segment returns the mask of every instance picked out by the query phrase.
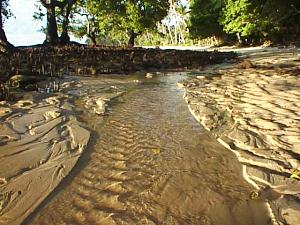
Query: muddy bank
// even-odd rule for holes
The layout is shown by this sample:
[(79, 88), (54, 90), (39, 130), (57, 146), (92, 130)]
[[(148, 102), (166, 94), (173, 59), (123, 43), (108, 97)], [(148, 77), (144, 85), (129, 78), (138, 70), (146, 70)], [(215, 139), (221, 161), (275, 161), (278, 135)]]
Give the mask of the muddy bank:
[(185, 99), (188, 103), (190, 110), (197, 120), (225, 146), (236, 153), (239, 160), (244, 166), (244, 174), (247, 180), (259, 189), (256, 198), (263, 199), (270, 204), (279, 224), (299, 224), (300, 176), (299, 178), (300, 161), (300, 51), (296, 49), (283, 49), (269, 52), (264, 50), (256, 54), (252, 53), (246, 56), (247, 60), (240, 64), (215, 66), (203, 71), (200, 75), (196, 75), (190, 80), (178, 84), (186, 89)]
[(18, 51), (9, 55), (0, 55), (0, 72), (2, 79), (16, 74), (43, 75), (49, 76), (72, 75), (94, 75), (106, 73), (119, 73), (121, 74), (150, 69), (155, 70), (167, 69), (188, 68), (197, 68), (209, 64), (219, 63), (227, 59), (235, 58), (236, 54), (232, 52), (210, 52), (167, 50), (156, 49), (128, 48), (98, 47), (76, 46), (68, 46), (59, 48), (51, 47), (39, 47), (18, 49)]

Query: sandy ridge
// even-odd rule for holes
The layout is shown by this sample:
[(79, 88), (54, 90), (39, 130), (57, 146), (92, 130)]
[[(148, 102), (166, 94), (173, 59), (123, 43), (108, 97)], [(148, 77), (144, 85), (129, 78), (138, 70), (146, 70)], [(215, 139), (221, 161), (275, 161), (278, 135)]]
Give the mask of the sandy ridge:
[(83, 152), (89, 141), (90, 133), (83, 124), (78, 121), (73, 110), (74, 106), (70, 102), (70, 97), (62, 93), (57, 93), (47, 96), (37, 95), (31, 100), (23, 100), (19, 101), (14, 104), (6, 102), (0, 102), (0, 169), (0, 224), (20, 224), (48, 195), (72, 169)]
[(300, 196), (300, 182), (289, 177), (293, 174), (297, 175), (300, 168), (300, 88), (300, 51), (295, 49), (283, 50), (270, 51), (263, 51), (258, 54), (248, 54), (249, 59), (238, 65), (221, 65), (205, 70), (201, 74), (194, 78), (179, 84), (179, 86), (185, 88), (185, 98), (193, 115), (207, 130), (211, 131), (222, 144), (236, 153), (240, 161), (245, 167), (245, 175), (260, 189), (258, 197), (271, 203), (271, 206), (279, 224), (298, 224), (300, 207), (298, 203)]

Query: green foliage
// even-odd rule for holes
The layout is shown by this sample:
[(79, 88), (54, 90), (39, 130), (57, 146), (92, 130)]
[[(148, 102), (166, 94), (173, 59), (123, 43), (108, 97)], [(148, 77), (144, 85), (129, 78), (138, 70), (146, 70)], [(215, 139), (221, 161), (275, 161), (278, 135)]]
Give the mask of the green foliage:
[(244, 40), (261, 41), (268, 39), (275, 40), (283, 39), (284, 36), (289, 37), (295, 40), (300, 32), (300, 0), (234, 0), (195, 0), (192, 2), (191, 11), (190, 30), (193, 38), (203, 38), (211, 36), (236, 35), (239, 41), (243, 42)]
[(190, 25), (189, 27), (191, 36), (194, 38), (204, 38), (214, 36), (220, 36), (224, 35), (222, 27), (219, 23), (219, 19), (222, 9), (223, 4), (224, 6), (224, 0), (193, 0), (191, 4), (190, 19)]
[(148, 46), (158, 46), (162, 44), (163, 44), (164, 40), (164, 35), (161, 33), (157, 31), (148, 30), (144, 32), (143, 33), (143, 34), (138, 37), (136, 41), (138, 45), (143, 46), (141, 45)]
[(223, 25), (223, 29), (226, 33), (231, 34), (237, 34), (243, 37), (246, 37), (252, 35), (257, 34), (261, 28), (260, 19), (259, 21), (260, 16), (258, 8), (255, 5), (252, 0), (227, 0), (226, 5), (222, 10), (222, 14), (219, 20), (221, 25)]
[(75, 37), (80, 38), (88, 37), (88, 43), (99, 44), (111, 44), (115, 42), (115, 39), (122, 39), (120, 28), (121, 15), (116, 12), (120, 9), (120, 5), (113, 1), (107, 1), (85, 0), (77, 1), (77, 2), (74, 8), (73, 16), (71, 18), (71, 31)]
[(132, 30), (136, 33), (140, 33), (147, 29), (156, 29), (156, 23), (162, 20), (167, 14), (169, 7), (169, 0), (146, 0), (142, 1), (138, 0), (127, 0), (124, 5), (125, 6), (124, 25), (127, 29)]
[(2, 22), (5, 22), (5, 19), (7, 19), (13, 16), (13, 15), (9, 7), (9, 0), (2, 0), (1, 3), (2, 5), (1, 10), (2, 18)]
[(300, 33), (300, 0), (284, 0), (286, 1), (278, 0), (265, 0), (261, 7), (261, 16), (260, 20), (265, 22), (265, 32), (270, 38), (275, 39), (281, 38), (283, 36), (288, 39), (296, 40)]
[(169, 1), (165, 0), (159, 1), (161, 0), (130, 0), (122, 1), (124, 0), (119, 0), (117, 4), (118, 6), (115, 11), (116, 15), (115, 16), (115, 21), (117, 21), (118, 32), (122, 31), (124, 37), (130, 38), (131, 41), (134, 42), (134, 38), (146, 31), (150, 30), (154, 31), (157, 30), (157, 24), (167, 15), (169, 8)]
[(90, 40), (95, 39), (98, 43), (105, 44), (109, 44), (119, 42), (119, 44), (127, 42), (130, 32), (132, 32), (137, 35), (142, 33), (147, 30), (156, 30), (156, 24), (166, 16), (169, 8), (169, 4), (168, 0), (161, 1), (155, 0), (146, 0), (142, 1), (138, 0), (119, 0), (115, 1), (111, 0), (83, 0), (75, 7), (82, 13), (77, 13), (85, 16), (83, 17), (71, 21), (73, 26), (72, 31), (77, 37), (82, 37), (86, 36), (90, 38)]

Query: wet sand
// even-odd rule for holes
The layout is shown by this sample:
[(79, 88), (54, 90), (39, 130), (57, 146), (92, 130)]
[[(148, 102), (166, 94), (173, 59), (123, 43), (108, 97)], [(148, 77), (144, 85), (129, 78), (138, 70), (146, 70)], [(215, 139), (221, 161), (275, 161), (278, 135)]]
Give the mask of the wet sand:
[[(78, 164), (79, 169), (72, 175), (72, 179), (58, 192), (45, 202), (25, 223), (29, 225), (46, 224), (165, 224), (179, 225), (198, 224), (211, 225), (215, 224), (232, 225), (263, 225), (272, 224), (267, 204), (259, 199), (252, 199), (252, 194), (257, 190), (244, 179), (242, 168), (235, 155), (221, 145), (200, 126), (190, 113), (182, 97), (182, 93), (175, 85), (181, 79), (186, 79), (186, 74), (175, 73), (166, 75), (153, 75), (153, 79), (143, 79), (133, 88), (116, 99), (106, 117), (99, 122), (99, 117), (86, 112), (84, 116), (86, 123), (95, 130), (98, 135), (91, 137), (94, 143), (85, 159)], [(89, 87), (88, 94), (95, 94), (99, 91), (96, 85)], [(120, 84), (113, 85), (118, 88)]]
[[(200, 126), (190, 113), (182, 97), (183, 93), (176, 88), (176, 84), (179, 80), (188, 78), (186, 73), (163, 74), (159, 73), (148, 76), (153, 78), (147, 79), (132, 77), (113, 76), (102, 78), (84, 78), (80, 80), (66, 82), (61, 93), (46, 95), (33, 95), (31, 100), (24, 102), (20, 101), (15, 104), (1, 102), (0, 188), (0, 225), (18, 225), (26, 218), (24, 224), (178, 224), (202, 224), (209, 225), (218, 224), (255, 225), (276, 224), (266, 200), (273, 192), (264, 191), (260, 196), (255, 197), (260, 187), (251, 185), (244, 179), (249, 177), (245, 175), (247, 167), (243, 167), (232, 152), (228, 151)], [(81, 157), (90, 139), (93, 144), (85, 158)], [(71, 172), (72, 176), (57, 190), (58, 184)], [(77, 120), (79, 113), (85, 125)], [(113, 105), (109, 106), (108, 101), (115, 99)], [(78, 169), (71, 171), (75, 164)], [(75, 107), (80, 113), (73, 112)]]
[(300, 153), (300, 50), (294, 49), (270, 49), (243, 55), (244, 61), (237, 65), (220, 65), (208, 68), (199, 74), (195, 74), (193, 78), (179, 84), (186, 91), (184, 99), (188, 102), (189, 108), (196, 119), (219, 140), (219, 142), (235, 153), (244, 167), (244, 174), (248, 181), (259, 189), (258, 198), (264, 199), (269, 202), (277, 219), (280, 224), (299, 224), (299, 212), (300, 184), (299, 177), (300, 165), (299, 161)]
[(0, 117), (1, 115), (0, 125), (0, 224), (19, 224), (49, 195), (60, 182), (71, 170), (89, 142), (90, 132), (82, 123), (78, 122), (73, 112), (74, 106), (70, 101), (69, 97), (61, 93), (54, 94), (27, 94), (26, 100), (21, 100), (14, 103), (0, 102)]
[[(75, 165), (87, 146), (90, 138), (90, 128), (78, 121), (74, 105), (74, 101), (80, 96), (84, 97), (86, 94), (82, 86), (89, 85), (94, 82), (88, 79), (84, 82), (80, 82), (77, 78), (70, 78), (70, 77), (63, 81), (61, 92), (49, 94), (31, 93), (27, 93), (23, 100), (12, 102), (6, 102), (4, 101), (0, 103), (0, 177), (0, 224), (7, 224), (11, 225), (20, 224), (58, 185), (70, 172)], [(106, 103), (123, 92), (118, 90), (106, 83), (103, 83), (98, 86), (102, 90), (101, 94), (95, 95), (89, 94), (88, 98), (84, 99), (85, 107), (92, 113), (104, 116), (107, 104)]]

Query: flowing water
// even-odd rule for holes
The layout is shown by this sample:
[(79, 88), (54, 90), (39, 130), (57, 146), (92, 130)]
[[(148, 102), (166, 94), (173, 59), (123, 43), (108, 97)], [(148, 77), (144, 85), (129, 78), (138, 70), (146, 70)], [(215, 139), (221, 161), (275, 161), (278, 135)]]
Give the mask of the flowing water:
[(260, 225), (271, 224), (266, 204), (258, 200), (251, 200), (249, 196), (254, 189), (242, 176), (242, 168), (234, 154), (224, 148), (209, 135), (193, 117), (182, 97), (183, 92), (175, 86), (178, 81), (186, 78), (186, 74), (175, 73), (162, 75), (144, 82), (123, 95), (115, 101), (109, 114), (101, 120), (97, 117), (85, 118), (86, 121), (95, 131), (91, 145), (71, 175), (45, 202), (25, 223), (30, 225), (65, 224), (103, 225), (114, 224), (132, 224), (225, 225)]

